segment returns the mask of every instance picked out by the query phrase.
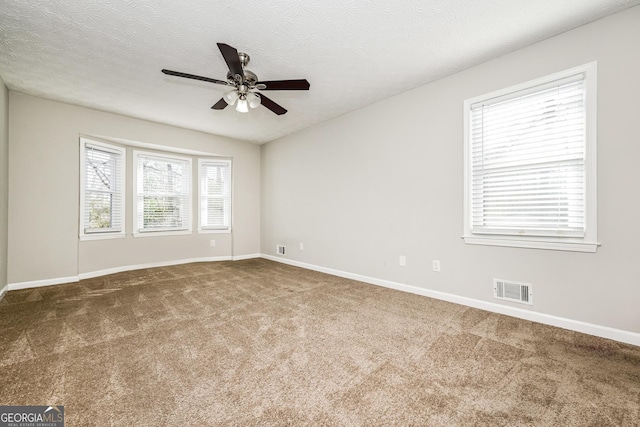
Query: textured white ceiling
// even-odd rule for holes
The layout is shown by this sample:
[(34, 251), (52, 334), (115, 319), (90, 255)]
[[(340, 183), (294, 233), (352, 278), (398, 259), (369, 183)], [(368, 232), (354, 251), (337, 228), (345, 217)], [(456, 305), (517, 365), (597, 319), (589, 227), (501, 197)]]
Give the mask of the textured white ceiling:
[[(254, 142), (264, 143), (391, 96), (634, 5), (640, 4), (640, 0), (273, 0), (266, 1), (176, 0), (1, 0), (0, 5), (0, 73), (9, 89), (42, 97)], [(230, 108), (218, 112), (209, 108), (224, 94), (225, 86), (167, 76), (159, 71), (164, 68), (225, 80), (227, 68), (215, 42), (224, 42), (252, 56), (248, 67), (262, 80), (306, 78), (312, 83), (310, 91), (268, 92), (268, 96), (290, 111), (279, 117), (262, 107), (243, 115)]]

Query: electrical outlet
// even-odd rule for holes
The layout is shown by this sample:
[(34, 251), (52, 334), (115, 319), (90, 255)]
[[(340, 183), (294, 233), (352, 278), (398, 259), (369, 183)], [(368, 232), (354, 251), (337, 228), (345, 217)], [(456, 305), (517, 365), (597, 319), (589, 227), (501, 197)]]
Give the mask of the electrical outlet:
[(303, 251), (304, 249), (304, 245), (301, 241), (299, 244), (299, 250)]
[(432, 263), (433, 267), (433, 271), (436, 272), (440, 272), (441, 270), (440, 261), (438, 260), (433, 260)]
[(402, 266), (406, 266), (406, 256), (401, 255), (399, 258), (399, 265)]
[(215, 247), (216, 245), (216, 241), (214, 240), (210, 240), (210, 247)]

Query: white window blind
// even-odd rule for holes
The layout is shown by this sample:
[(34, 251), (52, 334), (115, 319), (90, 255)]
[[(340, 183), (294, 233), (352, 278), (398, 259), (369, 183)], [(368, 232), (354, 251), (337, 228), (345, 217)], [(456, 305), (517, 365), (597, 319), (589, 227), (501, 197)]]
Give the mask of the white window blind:
[(168, 231), (191, 230), (191, 160), (186, 158), (167, 156), (140, 152), (135, 152), (136, 182), (136, 227), (138, 232)]
[(473, 234), (498, 234), (530, 236), (583, 237), (585, 232), (585, 206), (586, 104), (584, 73), (579, 74), (472, 104), (470, 115), (470, 227)]
[(224, 160), (217, 160), (199, 159), (199, 166), (200, 181), (199, 193), (200, 197), (199, 204), (199, 208), (200, 230), (215, 230), (226, 231), (230, 230), (231, 224), (231, 162)]
[(81, 191), (81, 237), (109, 233), (124, 233), (124, 182), (125, 152), (123, 148), (106, 144), (81, 139), (81, 164), (82, 168)]

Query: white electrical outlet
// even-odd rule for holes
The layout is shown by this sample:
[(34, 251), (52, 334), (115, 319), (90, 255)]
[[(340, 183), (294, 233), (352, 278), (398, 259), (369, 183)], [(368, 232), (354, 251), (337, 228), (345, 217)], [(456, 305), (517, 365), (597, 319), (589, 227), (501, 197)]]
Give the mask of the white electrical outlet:
[(406, 256), (401, 255), (399, 258), (399, 265), (402, 266), (406, 266)]
[(210, 240), (210, 247), (215, 247), (216, 245), (216, 241), (214, 240)]
[(438, 260), (433, 260), (432, 263), (433, 267), (433, 271), (436, 272), (440, 272), (441, 270), (440, 261)]
[(304, 245), (301, 241), (299, 244), (299, 250), (303, 251), (304, 249)]

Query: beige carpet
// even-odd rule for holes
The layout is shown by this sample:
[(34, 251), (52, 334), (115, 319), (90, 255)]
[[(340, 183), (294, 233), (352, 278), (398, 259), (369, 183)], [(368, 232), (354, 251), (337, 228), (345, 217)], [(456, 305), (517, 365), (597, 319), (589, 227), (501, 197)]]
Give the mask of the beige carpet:
[(234, 262), (202, 263), (134, 271), (63, 285), (9, 292), (0, 303), (0, 405), (65, 405), (66, 426), (253, 426), (321, 425), (350, 426), (638, 426), (640, 418), (640, 348), (452, 304), (258, 259)]

